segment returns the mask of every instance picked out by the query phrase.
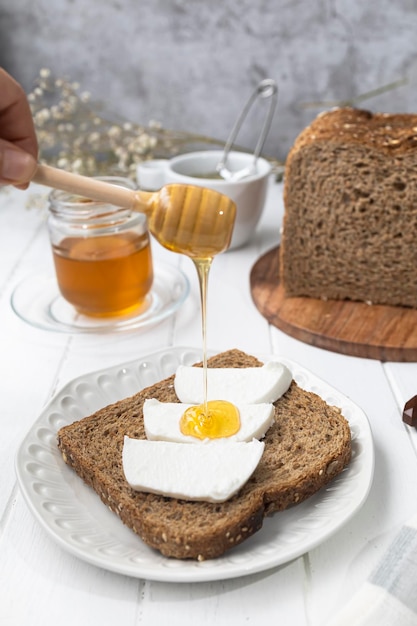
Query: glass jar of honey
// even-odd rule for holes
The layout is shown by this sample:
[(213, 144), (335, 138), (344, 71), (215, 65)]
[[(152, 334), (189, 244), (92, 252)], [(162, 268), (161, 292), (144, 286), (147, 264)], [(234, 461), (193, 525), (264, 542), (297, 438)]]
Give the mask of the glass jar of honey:
[[(135, 312), (144, 306), (153, 282), (153, 266), (150, 241), (146, 215), (99, 202), (95, 202), (62, 191), (54, 190), (49, 195), (48, 225), (58, 285), (63, 297), (84, 315), (105, 317), (127, 315)], [(100, 179), (110, 183), (135, 189), (134, 182), (126, 178), (112, 177), (101, 177)]]

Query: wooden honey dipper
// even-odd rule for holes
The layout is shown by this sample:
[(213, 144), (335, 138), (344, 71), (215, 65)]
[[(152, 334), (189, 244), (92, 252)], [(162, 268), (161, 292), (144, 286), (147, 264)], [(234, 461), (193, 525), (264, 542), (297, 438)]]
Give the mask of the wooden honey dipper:
[(215, 255), (226, 250), (230, 243), (236, 214), (236, 205), (228, 197), (213, 190), (196, 186), (177, 184), (166, 185), (156, 192), (148, 192), (140, 190), (132, 190), (96, 179), (68, 172), (49, 166), (39, 164), (32, 179), (33, 182), (81, 196), (90, 200), (108, 203), (117, 206), (146, 214), (150, 231), (157, 241), (170, 250), (182, 253), (192, 258), (211, 258)]

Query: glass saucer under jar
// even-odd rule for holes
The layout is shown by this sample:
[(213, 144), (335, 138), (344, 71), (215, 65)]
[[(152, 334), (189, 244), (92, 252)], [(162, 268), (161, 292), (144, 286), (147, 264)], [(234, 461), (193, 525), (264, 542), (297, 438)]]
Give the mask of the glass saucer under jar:
[[(109, 317), (131, 314), (134, 310), (142, 305), (152, 286), (153, 280), (153, 262), (146, 215), (101, 202), (95, 202), (63, 191), (53, 190), (49, 196), (48, 226), (58, 286), (62, 296), (82, 314), (95, 317)], [(129, 179), (120, 177), (106, 176), (99, 179), (113, 184), (123, 186), (134, 190), (137, 186)]]

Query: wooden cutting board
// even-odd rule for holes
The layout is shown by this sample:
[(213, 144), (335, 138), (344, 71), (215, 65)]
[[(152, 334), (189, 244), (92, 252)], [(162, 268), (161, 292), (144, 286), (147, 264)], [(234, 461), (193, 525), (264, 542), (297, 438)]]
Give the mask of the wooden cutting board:
[(417, 361), (417, 310), (407, 308), (368, 304), (359, 302), (339, 301), (323, 301), (318, 299), (299, 297), (286, 298), (282, 286), (279, 281), (279, 246), (264, 254), (251, 269), (250, 282), (252, 297), (260, 313), (273, 325), (292, 337), (315, 346), (344, 354), (386, 361), (408, 362)]

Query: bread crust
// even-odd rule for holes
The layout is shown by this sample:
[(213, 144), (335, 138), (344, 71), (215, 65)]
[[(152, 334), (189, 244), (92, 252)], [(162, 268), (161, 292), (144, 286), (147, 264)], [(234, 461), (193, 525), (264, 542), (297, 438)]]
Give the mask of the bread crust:
[[(333, 479), (349, 462), (351, 455), (351, 439), (349, 425), (338, 409), (328, 405), (315, 394), (304, 391), (293, 381), (288, 392), (276, 403), (275, 422), (266, 435), (264, 454), (255, 472), (238, 494), (224, 504), (189, 502), (131, 490), (124, 477), (121, 461), (124, 435), (145, 439), (142, 411), (145, 398), (155, 398), (167, 402), (178, 401), (174, 391), (173, 376), (143, 390), (131, 397), (104, 408), (90, 416), (60, 429), (58, 433), (58, 445), (64, 460), (89, 485), (95, 490), (105, 504), (147, 544), (168, 557), (203, 560), (217, 557), (252, 535), (261, 528), (265, 516), (303, 501)], [(252, 367), (262, 365), (257, 359), (237, 350), (232, 350), (216, 356), (209, 360), (210, 367)]]
[(313, 122), (303, 130), (296, 139), (290, 152), (287, 164), (292, 155), (307, 145), (319, 141), (330, 141), (344, 146), (351, 145), (367, 146), (375, 148), (389, 156), (399, 156), (412, 153), (417, 150), (417, 114), (402, 114), (374, 113), (366, 110), (347, 107), (345, 108), (338, 108), (319, 114)]
[(370, 303), (417, 308), (417, 248), (414, 243), (417, 227), (417, 114), (384, 114), (342, 107), (319, 115), (298, 137), (289, 153), (286, 165), (284, 192), (284, 219), (280, 255), (281, 280), (287, 296), (304, 296), (327, 299), (345, 299)]

